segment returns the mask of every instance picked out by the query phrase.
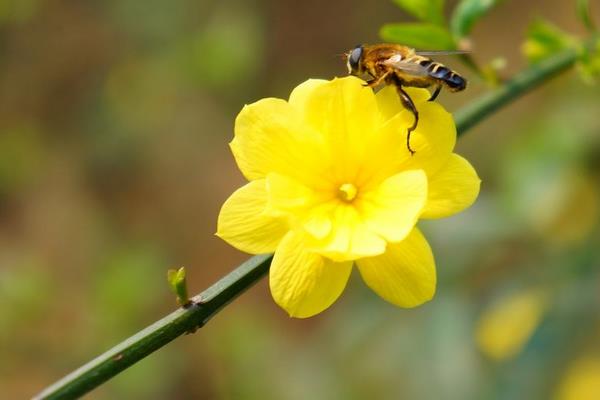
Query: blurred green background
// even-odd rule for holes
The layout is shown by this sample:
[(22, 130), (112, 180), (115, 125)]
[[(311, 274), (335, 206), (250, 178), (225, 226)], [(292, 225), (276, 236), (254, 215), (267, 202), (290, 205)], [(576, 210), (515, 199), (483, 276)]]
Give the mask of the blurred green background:
[[(359, 43), (375, 43), (382, 23), (412, 20), (390, 1), (170, 0), (131, 1), (0, 0), (0, 398), (26, 398), (176, 307), (165, 278), (167, 268), (186, 265), (191, 292), (199, 292), (247, 258), (214, 236), (219, 206), (243, 181), (228, 148), (235, 116), (242, 106), (263, 97), (287, 97), (292, 88), (309, 77), (329, 78), (347, 73), (339, 54)], [(421, 224), (436, 255), (439, 278), (438, 293), (432, 302), (413, 310), (398, 309), (377, 298), (355, 274), (342, 298), (326, 312), (308, 320), (292, 320), (272, 302), (265, 280), (242, 296), (196, 334), (183, 337), (89, 394), (87, 398), (204, 399), (567, 399), (600, 398), (600, 117), (600, 89), (585, 84), (571, 71), (491, 117), (459, 141), (457, 151), (471, 161), (483, 179), (482, 192), (475, 206), (455, 217)], [(520, 50), (530, 21), (541, 14), (568, 32), (584, 35), (571, 1), (552, 0), (533, 2), (505, 2), (483, 19), (473, 30), (473, 57), (483, 64), (498, 56), (506, 57), (505, 77), (525, 66)], [(453, 111), (490, 89), (456, 60), (442, 59), (471, 79), (468, 91), (441, 95), (440, 102)]]

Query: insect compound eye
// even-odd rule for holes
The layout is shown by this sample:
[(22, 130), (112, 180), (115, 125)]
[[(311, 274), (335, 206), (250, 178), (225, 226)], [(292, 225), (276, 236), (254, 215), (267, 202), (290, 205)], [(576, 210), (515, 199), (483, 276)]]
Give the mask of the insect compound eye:
[(348, 63), (354, 73), (355, 72), (359, 70), (360, 59), (362, 58), (363, 48), (361, 45), (357, 45), (351, 52), (348, 58)]

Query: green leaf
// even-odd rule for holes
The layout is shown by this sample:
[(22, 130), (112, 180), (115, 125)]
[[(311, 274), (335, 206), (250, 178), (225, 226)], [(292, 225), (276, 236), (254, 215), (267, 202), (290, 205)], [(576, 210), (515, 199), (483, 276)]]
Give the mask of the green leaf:
[(541, 19), (537, 19), (529, 26), (527, 34), (527, 38), (522, 47), (522, 51), (528, 60), (533, 63), (538, 62), (558, 52), (567, 48), (573, 48), (578, 46), (578, 41), (574, 38), (549, 22)]
[(590, 9), (589, 0), (576, 0), (576, 8), (577, 14), (580, 19), (589, 31), (595, 31), (595, 24), (592, 19)]
[(600, 39), (596, 41), (596, 43), (587, 47), (582, 45), (582, 51), (579, 58), (577, 67), (580, 76), (585, 83), (592, 84), (596, 84), (600, 75)]
[(397, 43), (423, 50), (451, 50), (455, 49), (455, 43), (449, 32), (444, 28), (437, 25), (425, 23), (395, 23), (384, 25), (380, 30), (380, 35), (384, 41)]
[(455, 8), (450, 22), (451, 30), (456, 39), (460, 39), (468, 36), (472, 30), (476, 22), (495, 6), (503, 0), (461, 0)]
[(396, 4), (410, 14), (423, 21), (439, 25), (443, 25), (445, 21), (443, 13), (444, 0), (393, 0)]
[(186, 274), (185, 267), (182, 267), (177, 270), (171, 269), (167, 270), (167, 278), (171, 288), (174, 293), (176, 294), (178, 303), (183, 306), (187, 305), (190, 301), (188, 295), (186, 279)]

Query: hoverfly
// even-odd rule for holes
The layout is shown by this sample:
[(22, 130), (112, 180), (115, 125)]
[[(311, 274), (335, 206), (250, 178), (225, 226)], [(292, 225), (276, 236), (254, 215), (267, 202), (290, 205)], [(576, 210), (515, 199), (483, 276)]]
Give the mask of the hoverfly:
[(442, 88), (446, 86), (452, 93), (466, 89), (466, 80), (458, 74), (440, 63), (434, 61), (426, 56), (466, 53), (461, 51), (416, 51), (410, 47), (394, 44), (379, 44), (375, 45), (359, 45), (345, 54), (349, 74), (356, 75), (368, 74), (373, 78), (367, 81), (366, 86), (373, 87), (383, 83), (387, 85), (395, 85), (402, 104), (414, 115), (414, 124), (408, 128), (406, 144), (411, 155), (416, 152), (410, 147), (410, 134), (416, 129), (419, 118), (418, 112), (412, 100), (402, 87), (415, 87), (424, 88), (435, 86), (435, 90), (428, 101), (433, 101), (439, 94)]

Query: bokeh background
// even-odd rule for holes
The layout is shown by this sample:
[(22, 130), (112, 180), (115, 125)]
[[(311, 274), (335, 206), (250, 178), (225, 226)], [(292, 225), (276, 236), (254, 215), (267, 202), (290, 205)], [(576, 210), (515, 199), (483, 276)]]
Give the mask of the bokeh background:
[[(214, 236), (219, 206), (243, 181), (228, 148), (235, 116), (242, 106), (263, 97), (287, 97), (292, 88), (309, 77), (329, 78), (346, 74), (339, 54), (359, 43), (379, 42), (378, 31), (383, 23), (412, 20), (390, 1), (173, 0), (163, 1), (0, 0), (0, 398), (27, 398), (70, 371), (176, 308), (165, 278), (167, 268), (186, 265), (191, 292), (199, 292), (247, 258)], [(354, 274), (344, 296), (325, 313), (307, 320), (292, 320), (272, 302), (265, 280), (251, 289), (195, 334), (177, 340), (89, 394), (87, 398), (202, 399), (512, 399), (583, 398), (583, 391), (600, 399), (600, 117), (600, 90), (569, 72), (496, 114), (460, 139), (457, 151), (471, 160), (482, 178), (482, 193), (474, 206), (456, 217), (421, 224), (435, 252), (439, 276), (438, 293), (432, 302), (414, 310), (398, 309), (379, 299)], [(520, 51), (528, 25), (540, 15), (573, 34), (585, 34), (571, 1), (549, 0), (526, 2), (506, 1), (482, 20), (473, 31), (473, 57), (483, 64), (498, 56), (506, 57), (505, 77), (526, 66)], [(443, 93), (439, 101), (454, 111), (490, 88), (454, 59), (443, 60), (470, 78), (470, 89), (458, 94)]]

